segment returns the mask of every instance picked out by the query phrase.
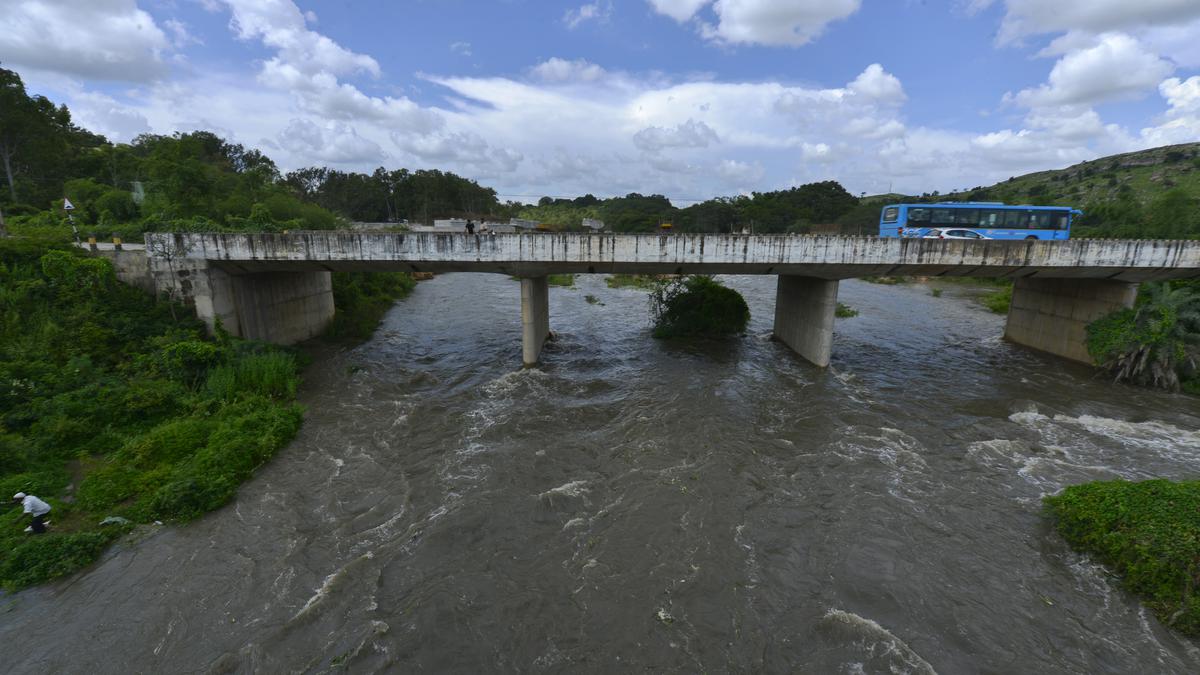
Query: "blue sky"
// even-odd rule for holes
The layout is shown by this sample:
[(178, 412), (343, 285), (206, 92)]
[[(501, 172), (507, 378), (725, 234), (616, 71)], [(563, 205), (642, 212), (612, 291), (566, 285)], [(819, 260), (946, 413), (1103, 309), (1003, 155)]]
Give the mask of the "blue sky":
[(0, 7), (0, 62), (22, 74), (31, 90), (69, 104), (78, 122), (115, 140), (203, 128), (269, 153), (284, 170), (317, 164), (367, 172), (377, 166), (451, 169), (521, 200), (546, 195), (661, 193), (679, 202), (835, 179), (854, 192), (953, 190), (1118, 152), (1200, 139), (1200, 3), (1195, 0), (747, 0), (575, 0), (571, 2), (422, 0), (6, 0)]

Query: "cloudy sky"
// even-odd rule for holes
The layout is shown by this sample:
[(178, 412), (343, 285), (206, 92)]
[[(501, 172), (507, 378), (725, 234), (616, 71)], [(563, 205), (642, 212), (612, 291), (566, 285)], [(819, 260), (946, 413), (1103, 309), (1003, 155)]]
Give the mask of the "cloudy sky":
[(315, 164), (367, 172), (377, 166), (448, 169), (494, 187), (505, 197), (529, 202), (542, 195), (661, 193), (678, 203), (835, 178), (854, 193), (950, 191), (1127, 150), (1200, 140), (1200, 0), (490, 0), (0, 0), (0, 64), (20, 72), (30, 90), (68, 104), (80, 124), (120, 141), (140, 134), (206, 129), (266, 152), (285, 170)]

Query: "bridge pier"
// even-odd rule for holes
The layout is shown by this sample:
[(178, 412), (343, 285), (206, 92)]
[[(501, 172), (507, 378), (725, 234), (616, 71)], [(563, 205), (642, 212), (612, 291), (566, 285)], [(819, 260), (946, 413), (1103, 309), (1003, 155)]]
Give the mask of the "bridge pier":
[(316, 336), (322, 332), (333, 319), (334, 305), (330, 272), (264, 272), (242, 275), (232, 275), (216, 267), (210, 266), (196, 272), (192, 277), (191, 293), (197, 314), (212, 331), (219, 320), (223, 329), (236, 336), (283, 345), (293, 344)]
[(1104, 279), (1038, 278), (1019, 278), (1015, 282), (1005, 330), (1005, 338), (1015, 343), (1072, 360), (1092, 365), (1094, 361), (1086, 349), (1086, 326), (1091, 322), (1109, 313), (1134, 306), (1138, 284)]
[(779, 275), (778, 281), (773, 335), (801, 356), (819, 367), (829, 366), (832, 347), (833, 331), (839, 282), (819, 278), (793, 275)]
[(537, 365), (543, 345), (549, 336), (549, 285), (547, 276), (521, 278), (521, 301), (523, 364), (527, 367)]

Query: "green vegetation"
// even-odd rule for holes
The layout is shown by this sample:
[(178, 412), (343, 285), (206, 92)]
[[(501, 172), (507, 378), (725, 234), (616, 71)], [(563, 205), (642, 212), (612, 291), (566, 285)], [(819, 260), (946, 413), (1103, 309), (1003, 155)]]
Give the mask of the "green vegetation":
[(1176, 391), (1181, 389), (1200, 395), (1200, 284), (1194, 282), (1143, 283), (1135, 307), (1113, 313), (1088, 325), (1087, 347), (1096, 362), (1113, 374), (1117, 381), (1126, 381)]
[(651, 294), (651, 309), (655, 325), (653, 335), (658, 338), (669, 338), (689, 336), (701, 336), (718, 337), (741, 333), (749, 322), (750, 314), (748, 306), (740, 293), (724, 286), (710, 276), (695, 275), (662, 280)]
[(54, 508), (50, 534), (27, 536), (19, 507), (6, 508), (0, 518), (0, 585), (12, 590), (65, 574), (90, 563), (127, 525), (99, 525), (105, 516), (120, 516), (134, 523), (191, 519), (225, 503), (248, 476), (294, 436), (302, 420), (294, 399), (298, 379), (297, 357), (281, 349), (222, 336), (209, 340), (198, 321), (175, 321), (168, 306), (116, 281), (110, 263), (42, 242), (12, 238), (0, 240), (0, 496), (25, 491), (46, 499)]
[(836, 307), (835, 314), (836, 318), (850, 318), (858, 316), (859, 312), (850, 306), (844, 303), (838, 302)]
[(407, 296), (415, 286), (414, 278), (406, 273), (381, 273), (335, 272), (333, 276), (333, 290), (335, 313), (333, 321), (326, 333), (327, 337), (334, 338), (367, 339), (372, 335), (382, 317), (397, 299)]
[(522, 205), (500, 205), (495, 191), (453, 174), (439, 171), (377, 169), (370, 175), (313, 167), (282, 175), (272, 160), (257, 150), (230, 143), (209, 132), (178, 133), (172, 136), (142, 134), (129, 143), (111, 143), (104, 137), (75, 126), (69, 110), (41, 96), (30, 96), (16, 72), (0, 68), (0, 177), (0, 220), (12, 234), (65, 236), (70, 234), (61, 206), (64, 195), (77, 207), (73, 214), (82, 236), (119, 236), (128, 241), (139, 240), (144, 231), (278, 231), (290, 229), (330, 229), (344, 225), (344, 219), (377, 222), (409, 219), (430, 222), (437, 216), (509, 216)]
[(1012, 298), (1013, 288), (1011, 284), (996, 291), (985, 294), (982, 298), (983, 304), (991, 311), (998, 314), (1007, 314), (1009, 310)]
[(547, 276), (547, 283), (552, 286), (567, 287), (573, 287), (575, 283), (576, 275), (572, 274), (552, 274)]
[(615, 274), (607, 277), (605, 281), (608, 288), (635, 288), (645, 290), (654, 290), (665, 277), (653, 275), (643, 275)]
[(1075, 549), (1092, 555), (1121, 575), (1124, 586), (1145, 598), (1147, 604), (1163, 622), (1190, 636), (1200, 636), (1200, 517), (1200, 481), (1174, 482), (1163, 480), (1128, 482), (1118, 480), (1071, 486), (1058, 495), (1046, 497), (1045, 504), (1061, 535)]
[(943, 289), (939, 288), (932, 288), (931, 291), (931, 295), (934, 297), (941, 297), (942, 293), (943, 293)]

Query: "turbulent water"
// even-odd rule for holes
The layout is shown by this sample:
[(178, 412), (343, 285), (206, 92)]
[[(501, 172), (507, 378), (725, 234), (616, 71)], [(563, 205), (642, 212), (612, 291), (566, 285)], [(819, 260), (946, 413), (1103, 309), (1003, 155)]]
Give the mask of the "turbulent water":
[(97, 566), (68, 580), (0, 599), (0, 658), (10, 672), (573, 672), (1048, 673), (1199, 672), (1200, 648), (1168, 631), (1100, 567), (1067, 549), (1040, 513), (1040, 498), (1066, 485), (1095, 479), (1194, 478), (1200, 468), (1200, 413), (1193, 399), (1111, 385), (1090, 371), (1001, 342), (1002, 321), (951, 287), (938, 299), (922, 285), (887, 287), (843, 281), (840, 298), (862, 313), (837, 324), (832, 368), (817, 370), (770, 339), (774, 277), (727, 278), (749, 299), (754, 319), (747, 337), (685, 346), (650, 339), (644, 292), (606, 289), (601, 276), (580, 277), (578, 288), (551, 290), (551, 324), (557, 335), (538, 369), (520, 370), (519, 285), (501, 276), (459, 274), (424, 282), (392, 311), (373, 340), (353, 349), (323, 354), (307, 373), (302, 395), (309, 417), (297, 440), (243, 487), (235, 503), (187, 527), (165, 527), (114, 548)]

